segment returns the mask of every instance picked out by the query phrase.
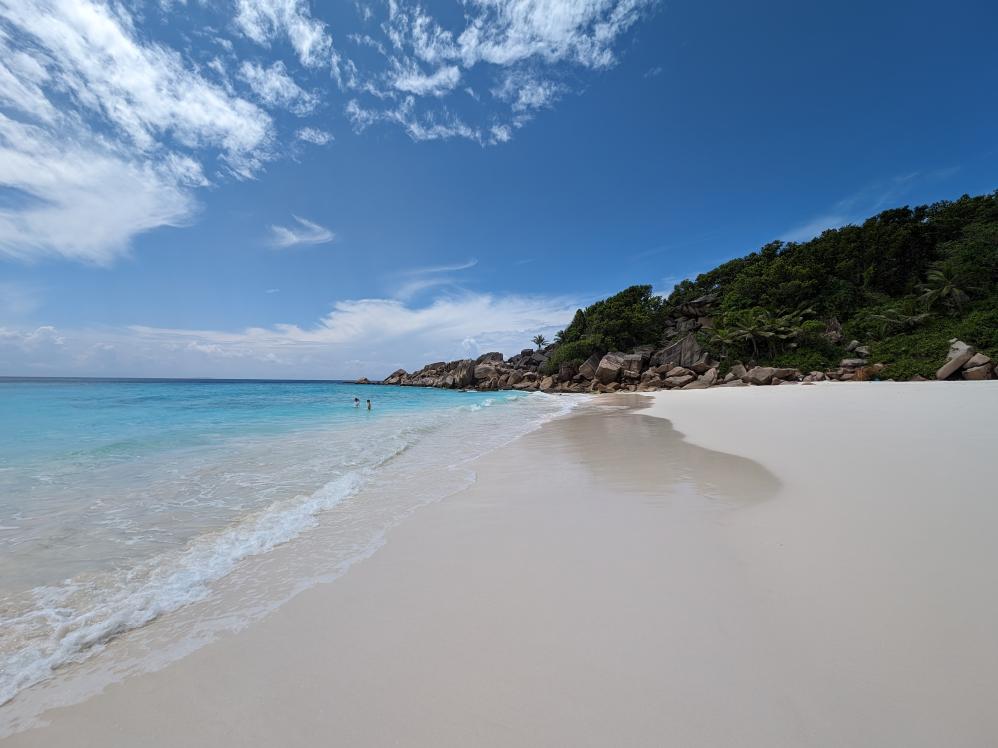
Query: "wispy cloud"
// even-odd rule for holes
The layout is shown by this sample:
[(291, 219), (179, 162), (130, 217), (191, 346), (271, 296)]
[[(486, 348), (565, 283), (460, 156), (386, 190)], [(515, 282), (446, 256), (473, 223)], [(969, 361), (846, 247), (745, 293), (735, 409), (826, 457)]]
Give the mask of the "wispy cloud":
[(425, 73), (412, 61), (401, 63), (396, 61), (391, 76), (391, 84), (396, 90), (421, 96), (432, 96), (441, 97), (452, 91), (459, 84), (461, 77), (460, 69), (454, 65), (448, 65), (442, 66), (431, 73)]
[(296, 133), (297, 139), (303, 141), (316, 145), (325, 145), (335, 139), (331, 132), (312, 127), (300, 128)]
[(919, 179), (938, 177), (936, 171), (925, 174), (914, 172), (909, 174), (898, 176), (888, 180), (872, 183), (835, 203), (831, 208), (784, 232), (779, 239), (790, 242), (809, 240), (819, 235), (825, 230), (838, 228), (861, 221), (880, 211), (893, 206), (902, 201)]
[(477, 258), (471, 258), (461, 262), (449, 264), (414, 268), (404, 271), (404, 274), (415, 275), (420, 275), (430, 273), (438, 273), (458, 271), (469, 269), (475, 267), (478, 263)]
[(663, 254), (670, 253), (693, 246), (701, 245), (713, 241), (723, 234), (722, 230), (718, 229), (699, 234), (682, 241), (676, 242), (671, 242), (634, 253), (630, 257), (631, 260), (639, 260)]
[(463, 262), (451, 264), (414, 268), (398, 273), (404, 279), (395, 292), (396, 299), (409, 300), (418, 294), (434, 288), (450, 287), (459, 288), (458, 278), (453, 274), (476, 267), (478, 260), (473, 258)]
[(655, 66), (650, 68), (644, 73), (643, 78), (652, 78), (657, 77), (663, 73), (664, 69), (660, 66)]
[[(356, 130), (361, 131), (379, 122), (399, 125), (414, 140), (464, 138), (486, 145), (506, 142), (539, 110), (550, 106), (569, 89), (573, 69), (604, 70), (618, 63), (617, 44), (620, 38), (658, 3), (654, 0), (468, 0), (460, 22), (444, 23), (419, 4), (408, 0), (392, 0), (386, 20), (381, 24), (384, 40), (366, 34), (350, 36), (351, 41), (382, 56), (384, 65), (360, 65), (339, 51), (334, 56), (334, 75), (343, 89), (354, 96), (347, 104), (347, 114)], [(460, 116), (438, 102), (455, 92), (474, 91), (470, 99), (479, 105), (476, 117)], [(474, 71), (485, 69), (498, 83), (490, 88), (488, 97), (461, 83)]]
[(328, 243), (334, 241), (335, 235), (331, 230), (307, 219), (293, 215), (294, 224), (290, 226), (271, 225), (271, 244), (277, 247), (284, 248), (300, 245), (314, 245)]
[(145, 41), (136, 31), (136, 21), (120, 4), (108, 5), (92, 0), (4, 0), (0, 5), (5, 30), (0, 39), (0, 184), (24, 198), (19, 208), (0, 213), (0, 253), (23, 261), (51, 255), (105, 264), (126, 251), (133, 237), (152, 228), (187, 224), (197, 210), (191, 188), (207, 184), (202, 163), (218, 154), (218, 164), (231, 175), (248, 178), (270, 155), (274, 123), (262, 109), (204, 77), (171, 48)]
[(250, 88), (261, 102), (267, 106), (283, 108), (297, 115), (302, 116), (311, 112), (319, 102), (318, 96), (303, 89), (290, 77), (283, 63), (279, 60), (266, 68), (253, 62), (243, 61), (239, 71), (239, 76)]
[[(364, 32), (342, 37), (362, 52), (353, 57), (337, 47), (326, 23), (314, 14), (307, 0), (234, 0), (234, 13), (215, 27), (168, 39), (132, 5), (101, 0), (0, 0), (0, 186), (9, 198), (0, 212), (0, 256), (25, 261), (54, 257), (107, 265), (128, 252), (137, 235), (163, 227), (188, 226), (199, 213), (198, 189), (235, 179), (256, 178), (269, 161), (298, 154), (297, 143), (328, 144), (333, 135), (313, 124), (288, 125), (286, 111), (304, 118), (326, 103), (342, 109), (356, 132), (381, 124), (399, 127), (414, 141), (465, 139), (484, 145), (506, 143), (537, 114), (580, 85), (580, 72), (605, 70), (618, 63), (621, 38), (660, 0), (466, 0), (461, 13), (438, 17), (414, 0), (358, 5)], [(318, 243), (332, 238), (306, 224), (274, 228), (278, 243)], [(263, 59), (242, 59), (247, 46)], [(231, 34), (253, 43), (233, 44)], [(222, 12), (209, 3), (205, 12)]]
[[(413, 369), (429, 360), (478, 355), (479, 351), (496, 350), (511, 353), (522, 349), (536, 333), (550, 335), (569, 321), (581, 302), (576, 298), (460, 293), (417, 306), (398, 299), (361, 299), (336, 302), (329, 313), (312, 325), (283, 324), (235, 331), (179, 329), (138, 326), (98, 329), (57, 329), (48, 325), (26, 329), (0, 328), (0, 375), (33, 373), (156, 376), (294, 376), (306, 377), (382, 376), (400, 365)], [(363, 372), (343, 364), (350, 361), (364, 361)]]
[(246, 37), (263, 46), (268, 46), (276, 39), (287, 39), (296, 51), (301, 64), (307, 67), (318, 67), (328, 64), (333, 47), (331, 38), (324, 23), (312, 17), (306, 0), (236, 0), (235, 25)]

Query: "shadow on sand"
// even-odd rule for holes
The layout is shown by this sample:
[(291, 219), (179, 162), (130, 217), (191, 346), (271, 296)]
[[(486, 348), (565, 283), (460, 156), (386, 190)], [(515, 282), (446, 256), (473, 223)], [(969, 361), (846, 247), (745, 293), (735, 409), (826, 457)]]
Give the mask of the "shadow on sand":
[(651, 496), (662, 496), (686, 488), (704, 497), (741, 503), (762, 501), (774, 496), (781, 486), (777, 477), (762, 465), (749, 459), (692, 444), (666, 419), (642, 415), (638, 409), (647, 402), (645, 398), (618, 396), (610, 406), (605, 398), (592, 409), (560, 422), (560, 439), (551, 441), (546, 448), (565, 449), (565, 455), (588, 470), (597, 483), (614, 490)]

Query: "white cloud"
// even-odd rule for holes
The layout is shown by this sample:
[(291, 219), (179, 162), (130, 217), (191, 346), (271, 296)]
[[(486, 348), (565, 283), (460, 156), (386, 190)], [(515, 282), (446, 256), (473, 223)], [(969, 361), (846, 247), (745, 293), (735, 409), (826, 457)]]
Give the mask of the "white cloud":
[[(140, 43), (134, 36), (133, 19), (123, 10), (87, 0), (0, 0), (3, 17), (24, 37), (19, 41), (33, 45), (22, 50), (46, 70), (53, 89), (70, 94), (75, 103), (106, 120), (126, 135), (143, 151), (155, 150), (161, 138), (170, 136), (186, 147), (219, 147), (234, 170), (247, 175), (260, 163), (260, 151), (266, 148), (271, 137), (269, 117), (250, 102), (234, 97), (188, 68), (178, 53), (161, 45)], [(46, 53), (27, 51), (39, 48)]]
[[(368, 34), (351, 36), (353, 41), (380, 53), (384, 60), (384, 70), (368, 65), (361, 69), (353, 61), (337, 55), (334, 72), (341, 87), (357, 95), (347, 104), (347, 114), (358, 131), (382, 121), (399, 125), (415, 140), (466, 138), (484, 145), (509, 141), (514, 129), (528, 122), (532, 112), (552, 105), (567, 89), (568, 70), (574, 66), (594, 70), (607, 69), (618, 62), (615, 47), (622, 36), (659, 0), (464, 0), (461, 21), (449, 29), (418, 4), (403, 0), (390, 0), (388, 18), (381, 26), (385, 39), (384, 43)], [(456, 90), (470, 91), (472, 100), (480, 103), (481, 117), (459, 116), (433, 100), (441, 100)], [(472, 87), (460, 83), (473, 73), (499, 80), (491, 88), (492, 98), (479, 98)]]
[[(381, 378), (400, 364), (412, 370), (430, 360), (459, 358), (478, 350), (498, 350), (510, 354), (523, 349), (538, 332), (549, 337), (570, 320), (580, 300), (570, 298), (461, 294), (416, 307), (394, 299), (362, 299), (337, 302), (326, 316), (310, 327), (287, 324), (233, 331), (170, 329), (136, 326), (126, 328), (63, 330), (46, 327), (28, 330), (0, 329), (0, 375), (43, 373), (75, 375), (164, 376), (275, 376), (331, 378), (362, 375)], [(344, 365), (348, 361), (364, 361), (363, 371)], [(25, 340), (33, 335), (34, 349)]]
[(510, 102), (512, 111), (516, 113), (520, 113), (551, 106), (565, 89), (563, 85), (556, 82), (539, 78), (529, 73), (515, 72), (508, 75), (503, 79), (502, 84), (492, 91), (493, 95), (504, 101)]
[(0, 184), (24, 196), (23, 204), (13, 208), (0, 209), (0, 254), (16, 260), (31, 260), (48, 255), (107, 265), (128, 248), (129, 243), (137, 234), (162, 226), (185, 225), (195, 212), (195, 203), (187, 186), (204, 182), (197, 163), (177, 157), (156, 162), (144, 160), (112, 148), (85, 132), (56, 134), (44, 128), (20, 123), (0, 115)]
[(830, 210), (785, 231), (780, 237), (785, 242), (803, 242), (818, 236), (826, 230), (838, 228), (861, 221), (890, 205), (900, 202), (911, 189), (920, 177), (937, 177), (938, 173), (921, 174), (916, 172), (869, 184), (854, 193), (838, 201)]
[(469, 125), (459, 117), (445, 110), (441, 115), (432, 110), (421, 113), (416, 112), (416, 104), (414, 96), (408, 96), (394, 107), (386, 109), (363, 107), (355, 98), (348, 103), (345, 111), (356, 132), (362, 132), (376, 122), (388, 122), (400, 125), (413, 141), (446, 140), (453, 138), (462, 138), (474, 141), (482, 145), (490, 145), (508, 140), (510, 135), (509, 127), (495, 126), (485, 129)]
[(242, 33), (259, 44), (267, 46), (276, 38), (288, 38), (303, 65), (314, 68), (329, 63), (332, 52), (332, 40), (326, 30), (325, 24), (313, 18), (304, 0), (236, 0), (236, 11), (235, 24)]
[(476, 259), (471, 259), (455, 264), (414, 268), (399, 273), (403, 280), (394, 295), (401, 300), (408, 300), (420, 293), (433, 288), (450, 287), (457, 288), (458, 280), (454, 274), (474, 267), (478, 264)]
[(312, 127), (300, 128), (296, 133), (297, 139), (317, 145), (325, 145), (334, 140), (334, 136), (330, 132)]
[(605, 68), (617, 61), (612, 47), (618, 36), (632, 26), (651, 3), (645, 0), (471, 0), (469, 5), (477, 10), (456, 40), (459, 52), (466, 68), (480, 61), (498, 65), (509, 65), (531, 58), (541, 58), (548, 62), (570, 61), (591, 68)]
[(51, 255), (105, 264), (126, 251), (135, 235), (162, 226), (187, 224), (197, 209), (191, 188), (208, 184), (199, 157), (216, 153), (225, 171), (246, 178), (271, 156), (272, 120), (263, 110), (202, 77), (174, 51), (161, 45), (140, 41), (133, 19), (124, 8), (90, 0), (0, 0), (0, 109), (0, 184), (15, 196), (0, 211), (0, 254), (23, 261)]
[(407, 64), (396, 63), (396, 68), (392, 76), (391, 84), (397, 90), (421, 96), (433, 96), (440, 97), (450, 92), (459, 84), (461, 76), (460, 71), (457, 66), (451, 65), (441, 67), (429, 75), (422, 72), (414, 63)]
[(0, 327), (0, 343), (7, 345), (13, 345), (25, 350), (33, 350), (41, 346), (49, 345), (60, 347), (65, 344), (65, 339), (54, 326), (45, 325), (32, 329), (21, 331)]
[(317, 95), (305, 91), (289, 76), (283, 62), (277, 61), (267, 68), (252, 62), (244, 61), (240, 67), (239, 76), (253, 91), (262, 103), (270, 107), (279, 107), (284, 108), (299, 116), (307, 114), (314, 110), (319, 101)]
[(800, 242), (807, 241), (830, 229), (838, 228), (850, 223), (850, 218), (842, 214), (826, 214), (810, 220), (785, 232), (781, 239), (788, 242)]
[[(157, 30), (129, 5), (107, 0), (0, 0), (0, 187), (5, 193), (0, 209), (0, 255), (26, 261), (48, 256), (105, 264), (126, 253), (136, 236), (160, 227), (187, 225), (197, 213), (196, 188), (230, 178), (254, 178), (268, 161), (289, 150), (278, 147), (276, 120), (258, 102), (303, 116), (317, 108), (321, 94), (298, 85), (283, 60), (241, 61), (235, 46), (211, 25), (195, 30), (182, 52), (152, 38)], [(347, 94), (346, 115), (357, 132), (381, 122), (400, 127), (413, 141), (465, 139), (484, 145), (504, 143), (537, 112), (570, 90), (571, 67), (601, 70), (615, 63), (619, 39), (656, 0), (465, 0), (446, 25), (410, 0), (390, 0), (381, 23), (372, 15), (381, 5), (357, 4), (366, 32), (350, 37), (364, 48), (362, 65), (337, 51), (325, 22), (312, 16), (307, 0), (235, 0), (229, 29), (279, 54), (281, 44), (289, 44), (313, 81), (334, 79)], [(308, 241), (328, 241), (325, 235), (301, 223), (275, 229), (281, 241), (304, 235)], [(320, 145), (332, 141), (331, 133), (310, 125), (289, 131), (294, 140)], [(242, 97), (235, 88), (241, 79), (253, 93)]]
[(295, 224), (291, 226), (283, 226), (275, 225), (271, 226), (271, 240), (274, 245), (281, 248), (287, 248), (298, 245), (313, 245), (327, 243), (334, 241), (335, 235), (332, 231), (316, 223), (297, 216), (293, 216)]

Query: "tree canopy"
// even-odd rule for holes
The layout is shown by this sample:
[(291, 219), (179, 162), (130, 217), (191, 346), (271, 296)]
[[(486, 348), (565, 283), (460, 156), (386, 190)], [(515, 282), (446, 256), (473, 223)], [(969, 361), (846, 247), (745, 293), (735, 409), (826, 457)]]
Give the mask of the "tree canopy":
[(970, 338), (966, 341), (998, 356), (998, 191), (990, 194), (927, 205), (886, 210), (860, 224), (829, 230), (806, 242), (773, 242), (677, 285), (666, 299), (653, 294), (651, 285), (635, 285), (575, 313), (573, 321), (555, 338), (560, 345), (551, 362), (578, 361), (594, 353), (660, 344), (668, 317), (679, 315), (683, 306), (703, 296), (716, 296), (714, 330), (701, 341), (732, 355), (757, 355), (787, 364), (830, 362), (842, 353), (821, 336), (827, 324), (844, 325), (846, 334), (874, 345), (874, 353), (896, 360), (895, 372), (924, 373), (940, 351), (915, 351), (919, 347), (937, 346), (948, 335)]

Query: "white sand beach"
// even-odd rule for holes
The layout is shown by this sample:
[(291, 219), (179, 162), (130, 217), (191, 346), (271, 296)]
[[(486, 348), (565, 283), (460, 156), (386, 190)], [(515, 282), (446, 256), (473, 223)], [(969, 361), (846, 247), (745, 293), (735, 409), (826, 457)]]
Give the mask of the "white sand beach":
[(998, 733), (998, 542), (998, 465), (994, 432), (998, 417), (998, 381), (957, 383), (857, 383), (661, 392), (650, 396), (607, 396), (476, 461), (476, 484), (414, 514), (390, 533), (383, 548), (336, 581), (308, 589), (263, 619), (157, 671), (122, 680), (82, 703), (45, 712), (39, 726), (9, 737), (3, 746), (313, 746), (664, 746), (977, 748), (994, 744)]

